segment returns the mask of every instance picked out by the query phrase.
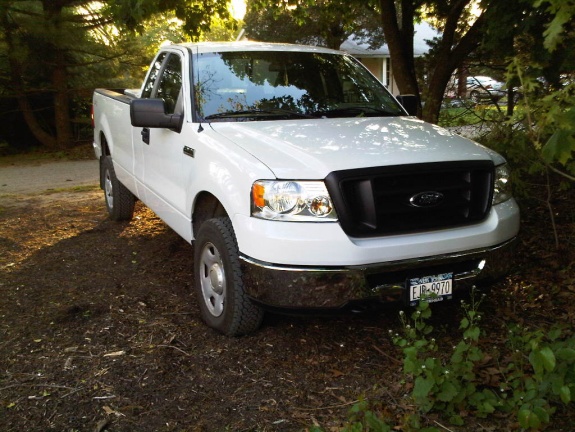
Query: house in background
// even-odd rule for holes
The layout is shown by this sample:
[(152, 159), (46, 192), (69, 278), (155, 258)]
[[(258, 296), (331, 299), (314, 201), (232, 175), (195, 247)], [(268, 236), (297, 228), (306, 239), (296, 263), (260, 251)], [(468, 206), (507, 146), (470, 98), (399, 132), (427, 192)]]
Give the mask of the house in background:
[[(395, 82), (393, 75), (393, 69), (387, 44), (384, 44), (380, 47), (376, 49), (370, 49), (368, 44), (359, 42), (352, 36), (340, 45), (341, 50), (355, 57), (360, 61), (385, 85), (392, 94), (398, 95), (399, 91)], [(438, 31), (426, 22), (422, 22), (415, 24), (414, 47), (414, 57), (420, 57), (427, 53), (430, 48), (426, 41), (431, 40), (441, 35)]]

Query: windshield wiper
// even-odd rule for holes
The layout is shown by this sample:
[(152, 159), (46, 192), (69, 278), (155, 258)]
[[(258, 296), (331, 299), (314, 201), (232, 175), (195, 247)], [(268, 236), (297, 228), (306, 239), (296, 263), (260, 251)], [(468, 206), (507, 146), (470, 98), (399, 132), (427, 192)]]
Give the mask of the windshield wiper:
[(206, 120), (230, 118), (255, 117), (268, 117), (272, 116), (274, 117), (299, 118), (317, 118), (314, 116), (294, 111), (282, 109), (252, 109), (250, 110), (228, 111), (209, 115), (204, 118)]
[(375, 107), (368, 105), (355, 105), (351, 106), (338, 107), (329, 109), (321, 110), (314, 112), (314, 114), (324, 116), (329, 118), (332, 117), (340, 117), (351, 116), (355, 117), (372, 116), (393, 116), (402, 115), (399, 113), (394, 113), (381, 108)]

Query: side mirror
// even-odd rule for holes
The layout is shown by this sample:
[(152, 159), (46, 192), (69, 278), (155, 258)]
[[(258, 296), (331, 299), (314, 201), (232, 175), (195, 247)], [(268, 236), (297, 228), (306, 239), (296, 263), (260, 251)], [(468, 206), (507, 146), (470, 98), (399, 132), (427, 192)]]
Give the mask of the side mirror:
[(165, 114), (165, 102), (161, 99), (133, 99), (130, 104), (130, 116), (132, 126), (137, 127), (160, 128), (170, 128), (180, 133), (183, 121), (183, 114)]
[(417, 97), (414, 95), (400, 95), (396, 97), (397, 99), (407, 112), (408, 114), (413, 116), (417, 115), (418, 105)]

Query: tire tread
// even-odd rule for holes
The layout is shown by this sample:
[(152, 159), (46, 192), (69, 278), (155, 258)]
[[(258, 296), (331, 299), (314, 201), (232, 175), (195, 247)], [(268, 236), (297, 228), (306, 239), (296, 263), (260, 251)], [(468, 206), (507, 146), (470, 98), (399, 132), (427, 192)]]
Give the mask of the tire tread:
[(111, 156), (105, 156), (102, 165), (101, 175), (102, 177), (102, 184), (104, 184), (106, 171), (109, 171), (111, 176), (113, 193), (114, 205), (110, 207), (106, 199), (106, 205), (110, 218), (115, 221), (122, 221), (131, 220), (133, 217), (136, 198), (118, 179), (116, 176)]
[[(226, 250), (219, 253), (227, 253), (231, 269), (226, 269), (226, 277), (229, 281), (226, 288), (226, 302), (233, 302), (225, 306), (225, 317), (221, 320), (214, 320), (202, 303), (204, 301), (201, 294), (201, 288), (196, 286), (203, 319), (208, 325), (229, 336), (239, 336), (254, 332), (260, 327), (263, 319), (263, 310), (252, 302), (247, 296), (243, 288), (243, 282), (237, 242), (231, 222), (227, 217), (211, 218), (203, 223), (200, 229), (197, 240), (199, 244), (195, 245), (196, 251), (201, 250), (204, 236), (212, 242), (216, 241), (211, 235), (219, 235)], [(199, 278), (195, 276), (195, 284), (199, 285)], [(200, 256), (197, 252), (195, 260)], [(199, 271), (196, 265), (195, 272)]]

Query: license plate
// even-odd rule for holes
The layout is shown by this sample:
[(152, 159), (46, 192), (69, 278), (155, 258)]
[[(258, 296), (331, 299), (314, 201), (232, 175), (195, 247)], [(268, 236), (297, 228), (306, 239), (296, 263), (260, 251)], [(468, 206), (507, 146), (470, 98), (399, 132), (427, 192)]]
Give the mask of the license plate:
[(437, 275), (427, 276), (419, 278), (410, 278), (407, 282), (408, 297), (410, 305), (414, 306), (420, 301), (425, 301), (431, 303), (451, 299), (453, 292), (453, 273), (443, 273)]

